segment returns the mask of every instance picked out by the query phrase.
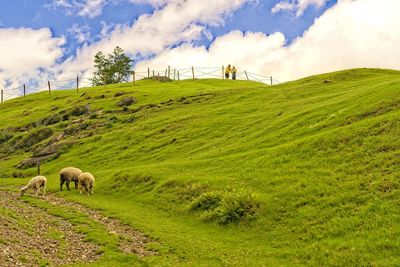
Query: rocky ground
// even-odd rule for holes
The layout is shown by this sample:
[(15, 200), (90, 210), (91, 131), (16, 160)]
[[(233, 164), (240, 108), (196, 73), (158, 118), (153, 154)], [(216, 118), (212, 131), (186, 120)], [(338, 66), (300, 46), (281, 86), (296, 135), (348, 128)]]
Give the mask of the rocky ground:
[[(47, 265), (56, 266), (81, 262), (88, 263), (96, 261), (101, 256), (102, 251), (98, 245), (85, 240), (86, 236), (84, 234), (78, 233), (69, 221), (63, 218), (49, 214), (46, 210), (35, 206), (18, 197), (18, 194), (13, 192), (0, 191), (0, 266), (34, 266)], [(111, 234), (118, 235), (120, 242), (120, 250), (125, 254), (134, 253), (141, 257), (155, 254), (144, 247), (151, 240), (137, 231), (115, 219), (104, 216), (101, 212), (93, 210), (81, 205), (67, 201), (50, 194), (45, 197), (44, 201), (64, 209), (68, 209), (78, 213), (84, 213), (88, 215), (90, 219), (102, 224), (107, 231)]]

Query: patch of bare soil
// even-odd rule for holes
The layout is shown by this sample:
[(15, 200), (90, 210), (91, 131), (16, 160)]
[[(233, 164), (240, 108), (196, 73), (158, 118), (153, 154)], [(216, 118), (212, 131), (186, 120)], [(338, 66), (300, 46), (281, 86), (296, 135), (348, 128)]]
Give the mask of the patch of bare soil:
[(98, 246), (89, 242), (85, 242), (85, 236), (74, 231), (71, 223), (61, 218), (49, 214), (41, 209), (24, 202), (14, 193), (4, 192), (0, 191), (0, 266), (38, 266), (42, 264), (48, 264), (56, 266), (81, 262), (89, 263), (95, 261), (101, 256), (98, 252)]
[(113, 218), (108, 217), (104, 215), (99, 211), (93, 210), (82, 205), (78, 203), (73, 203), (61, 198), (56, 197), (55, 195), (50, 194), (46, 197), (51, 204), (61, 207), (67, 207), (74, 210), (87, 214), (90, 218), (98, 222), (104, 226), (110, 234), (114, 234), (119, 236), (120, 242), (120, 249), (126, 254), (133, 253), (141, 257), (157, 254), (153, 251), (146, 249), (146, 244), (155, 242), (140, 232), (135, 230), (129, 226), (124, 224), (117, 220)]
[[(43, 209), (34, 206), (20, 199), (16, 193), (5, 192), (0, 190), (0, 266), (39, 266), (48, 264), (51, 266), (57, 266), (82, 262), (89, 263), (96, 261), (101, 255), (101, 249), (96, 245), (90, 242), (85, 241), (85, 235), (75, 232), (73, 226), (68, 220), (49, 214)], [(153, 255), (157, 253), (146, 248), (146, 244), (153, 242), (150, 238), (115, 219), (107, 217), (99, 211), (93, 210), (78, 203), (68, 201), (52, 194), (45, 195), (45, 201), (62, 209), (66, 209), (85, 214), (91, 219), (103, 225), (110, 234), (117, 235), (120, 241), (120, 250), (126, 254), (135, 254), (141, 257)]]

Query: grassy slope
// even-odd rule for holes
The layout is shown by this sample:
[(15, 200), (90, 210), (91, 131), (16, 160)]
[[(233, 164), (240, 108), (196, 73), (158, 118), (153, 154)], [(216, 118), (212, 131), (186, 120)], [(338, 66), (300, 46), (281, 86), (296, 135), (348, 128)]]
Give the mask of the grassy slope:
[[(9, 101), (0, 106), (0, 129), (31, 123), (49, 115), (53, 106), (64, 110), (74, 105), (90, 103), (91, 110), (103, 109), (103, 114), (89, 122), (107, 122), (107, 126), (98, 128), (94, 136), (82, 138), (58, 159), (42, 165), (43, 172), (50, 180), (50, 189), (58, 190), (58, 169), (68, 165), (78, 166), (95, 174), (97, 181), (94, 198), (83, 198), (74, 193), (59, 193), (67, 198), (100, 208), (145, 232), (162, 242), (159, 256), (146, 259), (151, 264), (192, 264), (217, 265), (223, 264), (326, 265), (388, 265), (400, 263), (399, 214), (399, 146), (398, 137), (400, 133), (400, 73), (395, 71), (367, 69), (359, 69), (316, 76), (272, 87), (250, 82), (210, 80), (188, 81), (173, 83), (138, 82), (138, 86), (118, 85), (107, 88), (84, 89), (84, 97), (72, 91), (59, 91), (50, 96), (43, 93)], [(203, 222), (204, 214), (187, 212), (188, 207), (202, 191), (214, 193), (234, 191), (233, 196), (247, 195), (263, 204), (259, 213), (253, 221), (222, 226), (212, 222)], [(16, 171), (14, 166), (32, 154), (20, 150), (1, 161), (0, 175), (6, 178)], [(139, 100), (132, 108), (153, 104), (135, 113), (123, 112), (115, 105), (121, 97), (114, 97), (115, 92), (128, 92)], [(60, 132), (71, 122), (65, 122), (50, 126), (55, 132)], [(35, 168), (22, 171), (25, 175), (34, 175)], [(104, 94), (105, 98), (96, 97)]]

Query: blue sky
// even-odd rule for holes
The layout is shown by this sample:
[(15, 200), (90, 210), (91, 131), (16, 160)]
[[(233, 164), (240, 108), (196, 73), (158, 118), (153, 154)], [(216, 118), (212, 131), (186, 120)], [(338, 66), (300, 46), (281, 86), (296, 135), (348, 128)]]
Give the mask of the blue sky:
[(57, 81), (72, 79), (78, 75), (89, 78), (93, 72), (93, 57), (99, 50), (109, 54), (116, 46), (122, 47), (128, 55), (135, 59), (134, 70), (163, 69), (169, 65), (179, 68), (193, 66), (213, 67), (230, 64), (236, 65), (239, 69), (274, 77), (281, 81), (287, 81), (315, 74), (356, 67), (375, 67), (399, 69), (400, 17), (397, 13), (400, 8), (400, 0), (234, 0), (8, 0), (2, 0), (0, 8), (0, 85), (6, 88), (18, 87), (27, 82), (33, 84), (48, 80)]
[[(155, 8), (148, 4), (134, 3), (122, 0), (115, 3), (110, 3), (105, 5), (100, 15), (93, 17), (81, 16), (76, 13), (72, 14), (68, 14), (68, 10), (64, 7), (54, 5), (55, 1), (49, 0), (3, 0), (1, 4), (0, 15), (1, 28), (13, 28), (26, 27), (35, 29), (46, 28), (50, 28), (55, 37), (65, 36), (67, 40), (65, 46), (66, 52), (60, 60), (62, 60), (76, 53), (76, 48), (83, 46), (74, 37), (74, 32), (70, 31), (74, 27), (84, 27), (90, 34), (91, 38), (87, 40), (89, 44), (100, 40), (96, 36), (100, 33), (103, 24), (114, 25), (127, 24), (132, 25), (140, 15), (153, 13)], [(312, 25), (315, 18), (320, 16), (324, 11), (336, 3), (334, 0), (328, 1), (321, 7), (310, 6), (301, 17), (298, 17), (286, 12), (272, 13), (271, 10), (279, 1), (260, 0), (258, 4), (250, 3), (245, 4), (228, 16), (224, 24), (216, 26), (207, 26), (208, 30), (212, 33), (213, 39), (209, 39), (204, 36), (198, 40), (194, 40), (195, 44), (208, 46), (214, 38), (227, 33), (233, 30), (260, 32), (270, 34), (278, 31), (284, 33), (289, 44), (295, 38), (299, 36)], [(84, 3), (86, 1), (76, 1)]]

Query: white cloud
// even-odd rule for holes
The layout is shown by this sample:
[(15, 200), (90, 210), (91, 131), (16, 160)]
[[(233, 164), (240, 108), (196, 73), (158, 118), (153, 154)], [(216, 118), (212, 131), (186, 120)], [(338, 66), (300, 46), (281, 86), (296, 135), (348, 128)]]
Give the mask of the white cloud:
[(0, 31), (0, 47), (1, 69), (17, 73), (24, 72), (41, 67), (47, 67), (54, 63), (57, 59), (63, 55), (61, 47), (65, 42), (64, 38), (53, 38), (50, 30), (46, 28), (35, 30), (27, 28), (2, 28)]
[[(93, 58), (98, 51), (102, 51), (109, 54), (117, 45), (125, 49), (127, 53), (132, 55), (139, 54), (149, 56), (160, 53), (169, 47), (180, 43), (191, 42), (198, 39), (203, 35), (210, 37), (209, 33), (206, 29), (205, 25), (219, 25), (223, 24), (226, 17), (245, 3), (250, 2), (256, 2), (253, 0), (205, 0), (201, 1), (195, 0), (168, 0), (162, 8), (158, 9), (152, 14), (145, 14), (139, 17), (131, 26), (127, 25), (120, 25), (109, 32), (106, 24), (104, 28), (107, 37), (96, 43), (79, 49), (76, 56), (70, 58), (60, 65), (57, 71), (58, 76), (70, 76), (71, 74), (80, 72), (89, 74), (92, 72)], [(148, 1), (154, 4), (159, 1)]]
[(271, 9), (272, 13), (283, 12), (287, 12), (294, 13), (298, 17), (302, 16), (305, 10), (310, 6), (315, 6), (319, 8), (326, 4), (329, 0), (286, 0), (278, 3)]
[(89, 26), (87, 25), (79, 26), (78, 24), (74, 24), (71, 28), (66, 31), (73, 35), (74, 38), (76, 39), (77, 43), (82, 43), (89, 42), (91, 38), (91, 30)]
[(106, 5), (111, 3), (113, 4), (118, 2), (118, 0), (55, 0), (49, 5), (46, 6), (49, 8), (64, 8), (67, 15), (75, 15), (75, 14), (79, 16), (93, 18), (98, 16), (102, 14), (103, 9)]
[(400, 69), (400, 55), (397, 50), (400, 42), (400, 19), (397, 13), (400, 8), (400, 0), (386, 0), (382, 2), (374, 0), (342, 0), (335, 6), (328, 10), (300, 37), (287, 47), (283, 34), (277, 33), (270, 36), (260, 33), (249, 33), (243, 34), (237, 30), (217, 38), (208, 49), (204, 47), (195, 47), (191, 44), (185, 44), (179, 47), (164, 51), (151, 60), (139, 63), (138, 69), (146, 69), (148, 65), (154, 68), (164, 68), (168, 65), (184, 66), (219, 66), (230, 63), (239, 66), (239, 68), (263, 74), (276, 76), (278, 80), (285, 81), (320, 73), (356, 67), (375, 67)]
[(234, 31), (216, 38), (209, 48), (195, 46), (194, 41), (204, 35), (210, 37), (206, 25), (221, 25), (232, 12), (251, 0), (225, 0), (221, 1), (207, 0), (200, 1), (194, 0), (148, 0), (147, 2), (157, 7), (153, 14), (142, 15), (131, 25), (110, 25), (103, 22), (103, 29), (100, 35), (96, 37), (99, 41), (90, 45), (86, 43), (78, 50), (76, 55), (59, 64), (55, 62), (63, 55), (62, 47), (65, 42), (63, 38), (54, 38), (48, 29), (35, 30), (29, 29), (0, 29), (0, 80), (2, 84), (14, 84), (17, 80), (35, 78), (39, 80), (46, 79), (50, 76), (58, 80), (70, 79), (78, 73), (90, 75), (92, 71), (93, 59), (94, 54), (99, 51), (110, 53), (118, 44), (130, 55), (140, 55), (152, 58), (138, 63), (137, 70), (144, 70), (148, 68), (163, 69), (169, 65), (180, 68), (190, 66), (219, 66), (229, 64), (236, 65), (239, 69), (267, 75), (271, 74), (282, 82), (314, 74), (356, 67), (378, 67), (400, 69), (400, 55), (397, 50), (400, 39), (400, 19), (396, 11), (400, 9), (400, 2), (396, 0), (385, 0), (379, 2), (375, 0), (342, 0), (323, 14), (303, 35), (287, 46), (284, 34), (278, 32), (269, 36), (263, 33), (245, 33)]
[(174, 2), (174, 0), (131, 0), (129, 1), (135, 4), (148, 4), (154, 7), (161, 7), (167, 4), (168, 3)]
[(64, 38), (53, 38), (50, 30), (46, 28), (37, 30), (26, 28), (0, 28), (0, 68), (3, 72), (0, 72), (0, 81), (4, 86), (4, 81), (8, 79), (21, 78), (26, 74), (41, 68), (48, 68), (57, 62), (55, 61), (63, 55), (62, 45), (66, 42)]
[[(164, 51), (153, 59), (140, 62), (137, 66), (138, 69), (147, 69), (148, 66), (152, 69), (161, 69), (169, 65), (179, 67), (202, 66), (218, 66), (230, 64), (236, 65), (242, 67), (246, 66), (249, 69), (258, 70), (263, 69), (266, 63), (279, 59), (282, 53), (281, 49), (285, 42), (284, 34), (278, 33), (268, 36), (263, 33), (254, 33), (250, 32), (245, 34), (240, 31), (233, 31), (228, 34), (217, 38), (207, 50), (205, 47), (194, 47), (190, 44), (185, 44), (179, 47)], [(265, 51), (269, 51), (268, 55), (265, 55)]]

